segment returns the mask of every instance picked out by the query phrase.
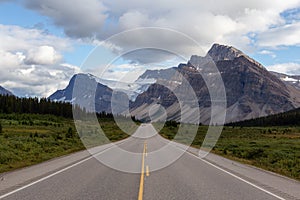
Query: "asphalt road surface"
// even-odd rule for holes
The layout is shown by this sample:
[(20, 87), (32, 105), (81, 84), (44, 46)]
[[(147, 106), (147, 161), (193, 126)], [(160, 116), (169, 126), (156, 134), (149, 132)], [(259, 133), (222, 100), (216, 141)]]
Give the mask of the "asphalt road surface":
[[(209, 160), (200, 158), (189, 149), (184, 151), (187, 147), (169, 142), (158, 135), (150, 124), (143, 124), (133, 136), (114, 145), (104, 145), (91, 151), (94, 155), (90, 156), (86, 153), (76, 154), (46, 163), (3, 175), (0, 185), (0, 199), (15, 200), (51, 200), (55, 199), (64, 200), (93, 200), (97, 199), (110, 200), (124, 199), (129, 200), (133, 199), (158, 200), (178, 199), (182, 200), (189, 199), (194, 200), (198, 199), (209, 200), (219, 199), (230, 200), (247, 200), (300, 199), (299, 193), (300, 187), (299, 182), (267, 172), (214, 156)], [(52, 167), (72, 158), (76, 160), (65, 166), (60, 166), (54, 171)], [(47, 167), (50, 168), (48, 173), (44, 172), (34, 176), (41, 169), (47, 171)], [(75, 159), (75, 155), (80, 157)], [(30, 180), (30, 176), (35, 177)]]

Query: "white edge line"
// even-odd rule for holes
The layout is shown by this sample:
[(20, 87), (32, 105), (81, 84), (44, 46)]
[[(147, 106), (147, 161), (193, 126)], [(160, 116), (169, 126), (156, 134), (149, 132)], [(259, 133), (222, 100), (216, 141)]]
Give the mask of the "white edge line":
[[(214, 164), (213, 164), (210, 162), (199, 157), (188, 151), (186, 151), (188, 154), (204, 162), (209, 165), (210, 165), (223, 172), (228, 174), (229, 175), (252, 186), (270, 195), (277, 198), (278, 199), (282, 200), (286, 200), (286, 199), (275, 194), (267, 190), (252, 183), (226, 170)], [(184, 151), (181, 148), (175, 145), (175, 147), (176, 147), (182, 151)]]
[[(275, 194), (267, 190), (252, 183), (236, 175), (221, 168), (211, 163), (210, 162), (198, 157), (197, 158), (206, 163), (226, 173), (236, 178), (237, 179), (246, 183), (264, 192), (281, 200), (286, 200), (286, 199)], [(187, 152), (191, 155), (194, 155), (189, 152)]]
[[(95, 156), (104, 152), (115, 146), (112, 146), (105, 149), (102, 151), (92, 155), (91, 156), (72, 165), (58, 171), (40, 179), (24, 186), (5, 194), (1, 196), (0, 195), (0, 199), (2, 199), (13, 194), (29, 187), (45, 180), (63, 172), (67, 170), (83, 163), (91, 159)], [(185, 151), (185, 152), (194, 157), (206, 163), (207, 164), (212, 166), (219, 170), (224, 172), (232, 176), (237, 179), (246, 183), (264, 192), (281, 200), (285, 200), (285, 199), (279, 196), (252, 183), (234, 174), (223, 169), (218, 166), (211, 163), (193, 154), (188, 151)], [(174, 146), (176, 147), (182, 151), (183, 151), (181, 148), (175, 145)]]
[(0, 199), (2, 199), (13, 194), (18, 192), (31, 186), (43, 181), (52, 177), (65, 171), (81, 164), (101, 154), (114, 147), (114, 145), (111, 146), (95, 154), (90, 155), (89, 157), (82, 160), (69, 166), (51, 174), (47, 176), (33, 182), (19, 188), (5, 194), (1, 196), (0, 195)]
[[(267, 190), (252, 183), (224, 169), (208, 161), (203, 159), (192, 153), (187, 150), (184, 150), (180, 147), (173, 143), (173, 146), (184, 152), (188, 153), (188, 155), (190, 155), (202, 161), (207, 164), (212, 166), (221, 171), (227, 174), (232, 176), (233, 177), (258, 189), (272, 196), (277, 198), (278, 199), (282, 200), (286, 200), (286, 199), (275, 194)], [(165, 142), (165, 143), (169, 142), (169, 140), (163, 142)], [(182, 145), (186, 146), (183, 144), (178, 143), (178, 144)], [(165, 138), (162, 139), (166, 140)], [(172, 144), (171, 142), (170, 144)]]

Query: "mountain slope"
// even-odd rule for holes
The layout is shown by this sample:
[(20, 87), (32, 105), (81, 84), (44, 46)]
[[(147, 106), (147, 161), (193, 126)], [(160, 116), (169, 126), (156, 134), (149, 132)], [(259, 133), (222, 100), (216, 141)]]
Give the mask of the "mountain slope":
[[(86, 74), (75, 74), (71, 79), (68, 85), (65, 89), (57, 91), (48, 98), (51, 100), (56, 101), (60, 101), (69, 102), (83, 106), (88, 110), (93, 110), (93, 106), (95, 106), (96, 112), (102, 112), (102, 111), (111, 113), (111, 99), (113, 91), (112, 89), (106, 86), (99, 83), (92, 77)], [(95, 105), (90, 104), (89, 102), (92, 102), (95, 101)], [(75, 91), (74, 89), (75, 85), (77, 86)], [(96, 99), (91, 99), (94, 97)]]
[(6, 89), (1, 86), (0, 87), (0, 95), (13, 95), (13, 93)]
[[(231, 122), (254, 118), (274, 114), (291, 110), (300, 106), (300, 91), (294, 83), (288, 83), (281, 80), (283, 75), (274, 74), (266, 70), (262, 65), (239, 50), (233, 47), (218, 44), (214, 44), (205, 57), (202, 57), (194, 55), (186, 64), (180, 64), (176, 67), (159, 70), (148, 70), (137, 79), (133, 84), (121, 83), (114, 81), (100, 79), (90, 74), (79, 74), (74, 76), (67, 87), (63, 90), (59, 90), (49, 97), (51, 100), (72, 102), (84, 106), (89, 110), (93, 109), (92, 101), (95, 100), (96, 111), (112, 112), (111, 105), (111, 101), (117, 108), (113, 111), (124, 114), (129, 101), (131, 114), (135, 116), (139, 119), (150, 120), (149, 112), (158, 108), (158, 105), (164, 109), (169, 120), (174, 120), (178, 121), (182, 120), (180, 112), (182, 109), (185, 116), (194, 116), (189, 114), (197, 112), (197, 105), (199, 105), (201, 116), (200, 122), (207, 124), (211, 121), (211, 101), (209, 87), (217, 87), (214, 83), (217, 74), (213, 71), (211, 66), (212, 60), (219, 71), (225, 86), (227, 100), (226, 117), (226, 123)], [(211, 82), (207, 86), (201, 74), (205, 74)], [(187, 122), (197, 122), (197, 119), (187, 118)], [(75, 79), (77, 83), (76, 95), (74, 95), (74, 89)], [(185, 103), (181, 105), (180, 100), (184, 99)], [(190, 92), (192, 88), (196, 97)], [(112, 100), (113, 93), (117, 97)], [(219, 117), (217, 113), (214, 117)]]
[[(300, 106), (300, 92), (290, 85), (287, 85), (274, 75), (269, 72), (259, 63), (233, 47), (226, 46), (222, 45), (214, 44), (205, 57), (196, 56), (192, 56), (190, 60), (187, 64), (181, 64), (176, 68), (169, 69), (161, 71), (147, 71), (141, 77), (151, 76), (159, 80), (163, 80), (158, 87), (159, 81), (155, 86), (150, 86), (148, 90), (137, 97), (135, 102), (132, 105), (132, 113), (139, 118), (147, 118), (149, 108), (155, 104), (163, 102), (168, 102), (164, 106), (168, 113), (169, 119), (180, 120), (180, 108), (175, 95), (171, 92), (166, 92), (166, 89), (162, 89), (166, 83), (173, 85), (177, 82), (181, 82), (180, 78), (171, 75), (170, 71), (175, 70), (180, 73), (187, 79), (193, 88), (198, 98), (198, 101), (201, 112), (201, 122), (207, 124), (210, 120), (211, 107), (209, 91), (202, 77), (199, 72), (206, 73), (213, 78), (215, 74), (211, 73), (209, 68), (203, 64), (212, 59), (220, 72), (226, 89), (227, 101), (227, 113), (226, 122), (229, 122), (273, 114), (290, 110)], [(175, 91), (183, 86), (177, 84)]]

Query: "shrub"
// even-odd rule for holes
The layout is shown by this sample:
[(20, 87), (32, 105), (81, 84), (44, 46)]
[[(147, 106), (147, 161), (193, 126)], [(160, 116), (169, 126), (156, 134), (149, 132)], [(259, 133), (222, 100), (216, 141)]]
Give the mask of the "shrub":
[(66, 138), (73, 138), (74, 137), (74, 133), (72, 128), (70, 127), (69, 126), (68, 132), (66, 134)]

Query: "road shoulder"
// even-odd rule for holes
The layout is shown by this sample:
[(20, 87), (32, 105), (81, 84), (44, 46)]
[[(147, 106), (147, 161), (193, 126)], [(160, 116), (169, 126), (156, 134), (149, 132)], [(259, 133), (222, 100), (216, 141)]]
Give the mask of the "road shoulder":
[[(300, 182), (296, 180), (262, 169), (250, 165), (239, 163), (241, 162), (234, 161), (212, 153), (210, 153), (203, 159), (214, 165), (223, 169), (228, 172), (233, 174), (262, 188), (275, 193), (287, 199), (300, 199)], [(192, 154), (198, 157), (199, 149), (194, 148), (190, 147), (187, 149), (188, 153)], [(182, 144), (176, 143), (176, 146), (182, 149), (187, 148)]]

